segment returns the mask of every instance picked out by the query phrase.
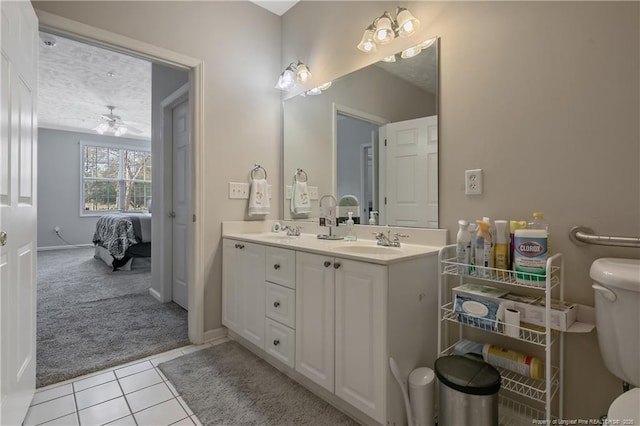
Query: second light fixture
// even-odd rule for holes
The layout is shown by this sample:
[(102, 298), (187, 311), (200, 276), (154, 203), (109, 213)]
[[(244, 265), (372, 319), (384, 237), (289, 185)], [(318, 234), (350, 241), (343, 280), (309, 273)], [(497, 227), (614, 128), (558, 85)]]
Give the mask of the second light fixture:
[(415, 33), (420, 27), (420, 21), (412, 15), (410, 11), (406, 8), (398, 7), (396, 11), (396, 16), (395, 20), (387, 10), (379, 17), (365, 30), (362, 38), (357, 48), (364, 52), (375, 52), (378, 44), (384, 45), (389, 43), (396, 37), (408, 37)]
[(280, 75), (277, 83), (275, 87), (280, 90), (289, 91), (295, 86), (296, 82), (305, 83), (311, 79), (312, 75), (307, 66), (299, 60), (297, 64), (292, 62)]

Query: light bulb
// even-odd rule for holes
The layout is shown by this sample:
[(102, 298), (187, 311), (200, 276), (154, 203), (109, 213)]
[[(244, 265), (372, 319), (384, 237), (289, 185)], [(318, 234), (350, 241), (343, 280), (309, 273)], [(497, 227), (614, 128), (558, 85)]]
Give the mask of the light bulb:
[(397, 16), (398, 32), (399, 36), (404, 37), (410, 36), (418, 30), (420, 26), (420, 21), (411, 14), (407, 9), (403, 8), (397, 8)]
[(389, 13), (385, 12), (381, 17), (377, 18), (374, 24), (376, 29), (375, 33), (374, 40), (375, 41), (381, 44), (385, 44), (389, 43), (394, 39), (395, 35), (393, 29), (392, 22)]
[(366, 29), (360, 42), (357, 47), (360, 50), (366, 53), (372, 52), (376, 52), (377, 47), (374, 40), (374, 26), (372, 25)]
[(316, 88), (311, 89), (305, 92), (308, 95), (320, 95), (322, 92), (320, 88), (316, 87)]
[(331, 87), (332, 83), (331, 81), (328, 82), (323, 84), (319, 86), (318, 85), (318, 89), (322, 90), (322, 91), (326, 90)]
[(297, 80), (301, 82), (301, 83), (305, 83), (312, 78), (312, 75), (308, 68), (304, 63), (300, 62), (298, 62), (297, 67)]
[(384, 62), (391, 63), (396, 62), (396, 58), (395, 53), (394, 55), (390, 55), (383, 58), (382, 61)]
[(414, 57), (418, 55), (421, 51), (420, 47), (419, 46), (415, 46), (402, 51), (401, 56), (404, 59), (406, 59)]

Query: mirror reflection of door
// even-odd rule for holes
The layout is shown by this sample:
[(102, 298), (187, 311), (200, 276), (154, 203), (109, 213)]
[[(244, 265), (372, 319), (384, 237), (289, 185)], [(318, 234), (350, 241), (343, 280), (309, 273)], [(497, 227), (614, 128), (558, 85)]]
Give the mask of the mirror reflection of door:
[(437, 116), (431, 116), (416, 119), (386, 124), (386, 185), (387, 189), (385, 215), (387, 225), (417, 227), (437, 227), (438, 215), (438, 190), (437, 177), (438, 130)]
[(378, 165), (376, 152), (378, 143), (378, 131), (379, 125), (366, 120), (337, 112), (337, 119), (337, 199), (339, 200), (346, 195), (355, 196), (358, 200), (360, 208), (360, 223), (367, 223), (370, 211), (378, 209), (376, 177), (378, 173)]

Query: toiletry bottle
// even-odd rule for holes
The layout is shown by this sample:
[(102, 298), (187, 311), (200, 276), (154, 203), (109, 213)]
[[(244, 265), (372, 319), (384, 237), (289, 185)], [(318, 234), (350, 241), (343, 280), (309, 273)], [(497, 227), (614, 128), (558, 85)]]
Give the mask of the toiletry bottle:
[(468, 230), (468, 222), (465, 220), (458, 220), (459, 228), (456, 240), (456, 257), (458, 265), (458, 274), (463, 275), (469, 274), (471, 247), (471, 235)]
[(492, 243), (491, 236), (489, 232), (489, 225), (488, 223), (478, 220), (476, 222), (478, 226), (476, 237), (475, 258), (477, 274), (481, 277), (488, 278), (491, 276), (490, 266), (491, 248)]
[(468, 227), (468, 231), (471, 237), (470, 258), (470, 273), (474, 273), (476, 270), (475, 266), (476, 264), (476, 240), (477, 224), (469, 222)]
[(372, 210), (370, 213), (369, 219), (368, 221), (369, 225), (376, 225), (376, 222), (375, 215), (377, 212)]
[(345, 222), (347, 227), (346, 234), (344, 238), (345, 241), (356, 241), (357, 237), (354, 224), (353, 216), (353, 212), (348, 212), (348, 218), (346, 222)]
[(545, 230), (547, 234), (547, 252), (550, 253), (549, 234), (549, 223), (545, 220), (542, 212), (534, 212), (532, 221), (528, 223), (528, 229), (538, 229)]
[(509, 268), (507, 269), (514, 270), (514, 252), (515, 244), (514, 246), (515, 231), (518, 229), (527, 229), (527, 221), (518, 221), (510, 220), (510, 240), (509, 263)]
[[(496, 238), (495, 245), (495, 268), (503, 270), (507, 270), (509, 268), (508, 257), (508, 253), (507, 224), (507, 220), (496, 220), (495, 223)], [(508, 273), (504, 273), (498, 270), (498, 277), (503, 278), (508, 277)]]
[(541, 229), (518, 229), (515, 231), (514, 244), (514, 269), (516, 273), (516, 281), (519, 283), (539, 287), (544, 287), (546, 279), (546, 264), (548, 255), (547, 248), (547, 234), (545, 230)]
[(482, 221), (488, 224), (489, 226), (489, 232), (491, 236), (491, 245), (490, 258), (489, 267), (491, 268), (495, 268), (495, 252), (496, 236), (496, 232), (495, 227), (491, 225), (491, 221), (489, 217), (483, 217)]
[(544, 378), (544, 364), (539, 358), (512, 350), (488, 344), (485, 344), (483, 348), (483, 357), (484, 361), (494, 366), (503, 368), (517, 373), (523, 376), (538, 379)]

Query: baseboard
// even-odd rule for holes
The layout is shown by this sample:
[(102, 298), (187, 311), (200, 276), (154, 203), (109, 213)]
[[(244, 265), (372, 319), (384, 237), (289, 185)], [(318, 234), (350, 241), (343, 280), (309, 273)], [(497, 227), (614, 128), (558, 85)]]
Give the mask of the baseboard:
[(161, 296), (159, 292), (153, 288), (149, 288), (149, 293), (158, 301), (162, 303), (163, 303)]
[(94, 245), (92, 244), (79, 244), (77, 245), (69, 245), (55, 246), (39, 247), (38, 246), (37, 251), (48, 251), (59, 250), (75, 248), (87, 248), (94, 247)]
[(227, 337), (227, 330), (224, 326), (219, 328), (205, 331), (204, 334), (204, 341), (205, 343), (209, 343), (218, 339), (222, 338)]

